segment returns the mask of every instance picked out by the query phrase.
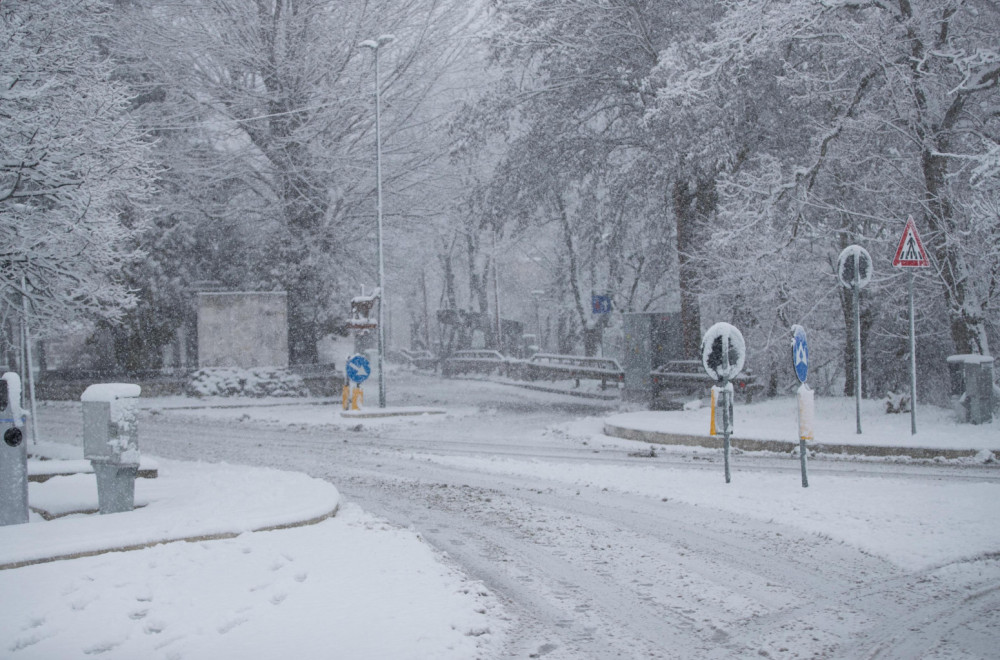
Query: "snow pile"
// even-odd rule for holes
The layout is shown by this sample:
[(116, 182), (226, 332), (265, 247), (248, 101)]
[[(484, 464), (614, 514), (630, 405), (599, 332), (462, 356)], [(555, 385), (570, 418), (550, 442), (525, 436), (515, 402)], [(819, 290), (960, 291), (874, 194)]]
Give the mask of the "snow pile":
[(110, 454), (102, 448), (92, 447), (88, 450), (94, 454), (84, 458), (101, 460), (110, 458), (114, 462), (138, 466), (140, 458), (138, 446), (136, 419), (136, 402), (141, 393), (141, 387), (135, 384), (121, 383), (90, 384), (80, 397), (85, 406), (94, 403), (98, 404), (107, 403), (109, 407), (110, 437), (107, 442)]
[(81, 396), (81, 401), (86, 402), (90, 401), (111, 402), (139, 397), (141, 393), (141, 388), (139, 385), (126, 383), (102, 383), (100, 384), (93, 384), (87, 387)]
[[(126, 514), (74, 515), (0, 528), (0, 562), (92, 552), (117, 546), (137, 549), (0, 570), (0, 593), (19, 605), (0, 621), (0, 656), (38, 658), (201, 658), (251, 657), (440, 659), (451, 660), (493, 656), (507, 629), (498, 600), (481, 585), (440, 560), (417, 533), (393, 526), (349, 504), (334, 517), (324, 518), (339, 505), (339, 494), (332, 484), (300, 474), (269, 469), (163, 460), (160, 478), (137, 481), (137, 500), (146, 506)], [(33, 501), (96, 502), (93, 476), (77, 475), (31, 484)], [(194, 538), (192, 543), (158, 543), (175, 538)], [(320, 522), (283, 529), (271, 529), (316, 519)]]
[[(8, 400), (12, 413), (16, 425), (21, 426), (27, 415), (27, 411), (21, 408), (21, 383), (20, 376), (14, 372), (5, 372), (1, 379), (7, 382)], [(19, 419), (22, 424), (16, 424)]]
[(188, 395), (197, 397), (210, 396), (287, 397), (303, 397), (311, 395), (301, 376), (282, 369), (205, 368), (195, 372), (185, 389)]

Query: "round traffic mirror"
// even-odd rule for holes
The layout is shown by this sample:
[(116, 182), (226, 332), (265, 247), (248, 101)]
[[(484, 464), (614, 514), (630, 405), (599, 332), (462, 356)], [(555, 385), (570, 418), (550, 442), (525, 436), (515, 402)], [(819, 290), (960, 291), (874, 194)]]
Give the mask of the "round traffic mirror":
[(870, 282), (872, 275), (872, 261), (868, 251), (858, 245), (852, 245), (845, 248), (840, 254), (838, 260), (838, 277), (842, 285), (846, 288), (851, 288), (856, 285), (860, 290)]
[(712, 326), (704, 335), (701, 349), (703, 365), (708, 375), (715, 380), (731, 380), (739, 374), (745, 364), (746, 348), (744, 339), (740, 331), (734, 326), (728, 323), (720, 322)]

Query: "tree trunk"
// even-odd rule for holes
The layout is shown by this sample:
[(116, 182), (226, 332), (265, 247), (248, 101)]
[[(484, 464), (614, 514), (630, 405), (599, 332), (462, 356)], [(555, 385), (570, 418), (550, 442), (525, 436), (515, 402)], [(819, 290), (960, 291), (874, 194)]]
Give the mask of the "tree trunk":
[(701, 343), (701, 331), (700, 310), (697, 293), (697, 273), (691, 258), (697, 248), (698, 224), (708, 217), (715, 205), (714, 180), (702, 179), (694, 183), (684, 180), (676, 180), (672, 190), (672, 200), (675, 214), (678, 263), (678, 273), (681, 310), (681, 345), (684, 357), (693, 358), (698, 355)]
[(846, 340), (844, 344), (844, 354), (843, 358), (845, 370), (845, 383), (843, 392), (844, 396), (853, 396), (855, 392), (856, 357), (855, 346), (856, 333), (854, 320), (853, 293), (846, 288), (840, 287), (841, 308), (844, 316), (844, 326), (846, 333)]
[[(950, 238), (957, 232), (953, 216), (953, 208), (949, 200), (946, 181), (947, 165), (944, 157), (925, 150), (922, 155), (922, 167), (925, 187), (926, 223), (930, 228), (927, 243), (940, 271), (944, 286), (943, 291), (949, 315), (949, 326), (956, 354), (989, 354), (985, 321), (980, 309), (972, 303), (965, 261), (955, 240)], [(948, 144), (940, 144), (937, 153), (947, 153)]]
[(288, 297), (288, 336), (289, 364), (314, 364), (319, 361), (317, 344), (319, 339), (318, 325), (311, 310), (311, 302), (300, 295), (293, 295), (290, 290)]
[(587, 315), (582, 300), (579, 283), (577, 255), (573, 240), (572, 229), (567, 210), (561, 196), (557, 193), (555, 197), (556, 205), (562, 229), (568, 260), (568, 271), (567, 275), (568, 285), (573, 296), (574, 306), (582, 332), (585, 355), (589, 357), (596, 354), (603, 330), (603, 325), (588, 326)]

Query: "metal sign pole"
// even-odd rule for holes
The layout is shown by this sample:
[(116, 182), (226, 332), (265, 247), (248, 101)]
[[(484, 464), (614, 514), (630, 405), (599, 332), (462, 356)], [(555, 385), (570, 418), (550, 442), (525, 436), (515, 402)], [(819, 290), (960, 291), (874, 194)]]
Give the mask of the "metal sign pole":
[[(854, 309), (855, 325), (855, 389), (857, 434), (862, 434), (861, 419), (861, 378), (862, 374), (861, 365), (861, 340), (860, 317), (859, 292), (858, 275), (852, 288)], [(859, 270), (856, 264), (855, 270), (856, 274)]]
[(814, 411), (813, 400), (813, 393), (806, 384), (809, 364), (807, 336), (804, 328), (797, 324), (792, 326), (793, 335), (792, 342), (792, 362), (797, 378), (801, 383), (797, 393), (799, 432), (800, 446), (799, 444), (802, 487), (808, 487), (806, 447), (806, 440), (814, 439), (813, 428)]
[(808, 487), (807, 459), (806, 454), (806, 442), (805, 438), (800, 438), (800, 458), (801, 480), (802, 487)]
[(909, 340), (910, 362), (910, 397), (911, 431), (912, 436), (917, 433), (916, 422), (916, 399), (917, 393), (916, 382), (915, 307), (914, 299), (915, 275), (912, 269), (926, 267), (930, 265), (928, 258), (918, 234), (916, 225), (911, 214), (906, 223), (892, 262), (892, 267), (902, 267), (910, 269), (909, 290)]
[(838, 258), (837, 275), (842, 286), (852, 290), (852, 297), (854, 309), (855, 333), (855, 387), (857, 434), (862, 434), (861, 421), (861, 395), (862, 391), (860, 305), (860, 289), (869, 283), (872, 273), (872, 266), (871, 257), (865, 249), (858, 245), (850, 245), (843, 249)]
[(910, 396), (911, 435), (917, 434), (916, 419), (916, 398), (917, 394), (916, 383), (915, 333), (914, 281), (915, 277), (913, 270), (911, 268), (909, 282), (909, 328), (910, 372)]
[(730, 438), (732, 430), (732, 421), (730, 415), (730, 405), (732, 393), (727, 380), (722, 380), (722, 387), (723, 426), (724, 438), (724, 465), (725, 481), (727, 484), (731, 482), (730, 461)]
[(31, 421), (30, 426), (32, 446), (36, 446), (38, 442), (38, 437), (37, 426), (38, 422), (36, 402), (36, 383), (34, 375), (32, 354), (31, 347), (31, 339), (28, 318), (28, 307), (26, 283), (26, 278), (22, 275), (22, 306), (24, 318), (24, 327), (25, 355), (27, 367), (27, 381), (29, 388), (29, 397)]

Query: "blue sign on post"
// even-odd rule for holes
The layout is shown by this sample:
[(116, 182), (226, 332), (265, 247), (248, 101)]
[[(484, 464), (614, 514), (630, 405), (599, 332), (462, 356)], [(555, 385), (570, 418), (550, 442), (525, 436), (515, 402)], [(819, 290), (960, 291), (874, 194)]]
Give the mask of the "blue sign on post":
[(366, 380), (370, 375), (371, 371), (370, 363), (368, 359), (362, 355), (357, 354), (348, 358), (345, 368), (346, 374), (349, 379), (356, 384), (360, 384)]
[(609, 314), (612, 310), (612, 304), (611, 297), (606, 295), (600, 295), (594, 294), (592, 297), (592, 314)]
[(805, 329), (799, 325), (792, 326), (793, 333), (792, 350), (793, 365), (798, 379), (804, 384), (808, 374), (808, 349)]

